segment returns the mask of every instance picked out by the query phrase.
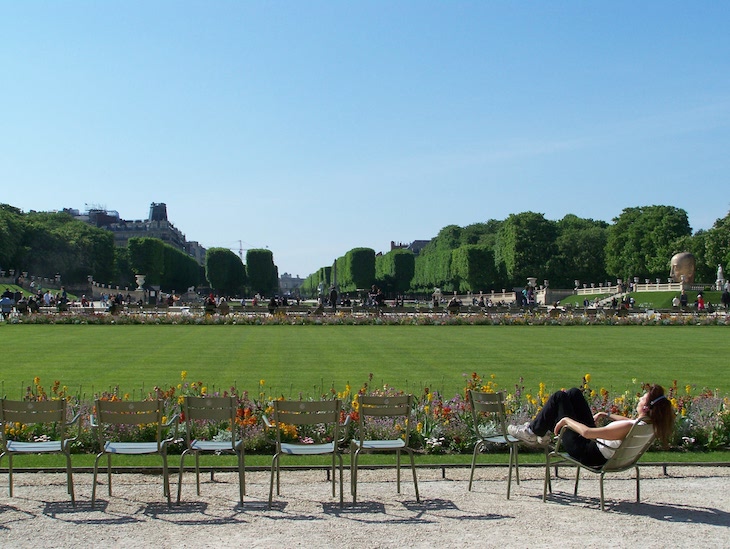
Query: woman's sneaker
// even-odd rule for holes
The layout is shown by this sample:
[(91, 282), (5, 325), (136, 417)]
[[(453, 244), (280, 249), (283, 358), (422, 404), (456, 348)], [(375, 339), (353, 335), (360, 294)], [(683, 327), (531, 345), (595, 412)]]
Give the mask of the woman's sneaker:
[(537, 436), (530, 430), (529, 422), (522, 425), (509, 425), (507, 429), (509, 434), (518, 439), (530, 445), (537, 445)]

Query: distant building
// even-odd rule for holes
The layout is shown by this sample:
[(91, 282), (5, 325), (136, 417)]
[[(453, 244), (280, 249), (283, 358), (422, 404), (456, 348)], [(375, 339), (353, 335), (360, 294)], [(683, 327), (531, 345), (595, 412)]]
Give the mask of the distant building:
[(283, 273), (279, 279), (279, 288), (282, 295), (295, 295), (299, 293), (298, 291), (305, 279), (300, 278), (297, 276), (295, 277), (287, 273)]
[(65, 208), (63, 211), (94, 226), (111, 231), (114, 235), (114, 242), (117, 247), (126, 247), (129, 239), (135, 237), (145, 237), (156, 238), (196, 259), (199, 264), (205, 264), (206, 249), (195, 241), (187, 241), (184, 234), (179, 230), (168, 220), (166, 203), (151, 203), (148, 219), (144, 220), (122, 220), (117, 211), (100, 208), (92, 208), (87, 212), (81, 213), (77, 210)]
[(406, 249), (412, 251), (414, 255), (418, 256), (423, 248), (431, 241), (429, 240), (415, 240), (409, 244), (399, 243), (392, 241), (391, 242), (390, 250), (392, 251), (396, 249)]

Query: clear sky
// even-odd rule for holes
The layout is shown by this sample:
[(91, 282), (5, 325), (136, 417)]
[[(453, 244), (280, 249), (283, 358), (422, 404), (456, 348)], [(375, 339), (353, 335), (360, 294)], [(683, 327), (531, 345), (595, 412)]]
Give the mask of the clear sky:
[(532, 210), (556, 221), (569, 213), (610, 222), (627, 207), (661, 204), (685, 208), (693, 230), (707, 229), (730, 209), (730, 2), (722, 1), (385, 1), (32, 1), (0, 0), (0, 201), (25, 210), (102, 207), (118, 211), (123, 219), (146, 219), (151, 202), (166, 202), (170, 220), (188, 237), (206, 247), (269, 248), (280, 271), (304, 277), (357, 246), (387, 252), (391, 243), (433, 238), (444, 225), (467, 225)]

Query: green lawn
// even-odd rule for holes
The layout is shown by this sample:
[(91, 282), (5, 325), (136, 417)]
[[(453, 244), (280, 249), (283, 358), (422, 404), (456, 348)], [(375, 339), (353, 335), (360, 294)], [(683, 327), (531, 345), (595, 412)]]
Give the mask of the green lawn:
[(730, 331), (723, 326), (570, 326), (171, 326), (2, 325), (0, 331), (3, 351), (0, 378), (3, 395), (17, 399), (37, 375), (46, 389), (56, 380), (89, 398), (93, 393), (116, 386), (133, 395), (156, 385), (163, 387), (179, 384), (181, 370), (188, 371), (188, 381), (202, 381), (211, 390), (234, 386), (258, 393), (260, 380), (265, 380), (266, 394), (296, 397), (301, 393), (314, 396), (330, 389), (342, 390), (348, 381), (356, 391), (372, 372), (372, 385), (388, 384), (400, 389), (416, 392), (427, 386), (449, 396), (463, 392), (464, 376), (475, 371), (487, 379), (492, 373), (500, 387), (512, 390), (522, 377), (525, 388), (536, 391), (541, 380), (549, 390), (578, 385), (586, 372), (592, 374), (591, 386), (623, 391), (635, 380), (670, 384), (676, 379), (681, 387), (689, 384), (730, 394), (730, 375), (726, 347)]

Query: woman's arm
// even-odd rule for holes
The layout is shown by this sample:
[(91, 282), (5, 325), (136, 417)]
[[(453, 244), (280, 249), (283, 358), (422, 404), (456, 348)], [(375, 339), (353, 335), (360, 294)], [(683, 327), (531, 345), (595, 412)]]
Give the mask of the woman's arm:
[(630, 419), (624, 416), (617, 414), (600, 411), (593, 415), (593, 417), (595, 422), (604, 417), (614, 421)]
[(564, 425), (565, 426), (587, 439), (595, 439), (599, 438), (609, 440), (623, 440), (633, 425), (632, 421), (625, 419), (613, 422), (603, 427), (589, 427), (571, 418), (565, 418), (561, 419), (556, 425), (554, 432), (557, 436)]

